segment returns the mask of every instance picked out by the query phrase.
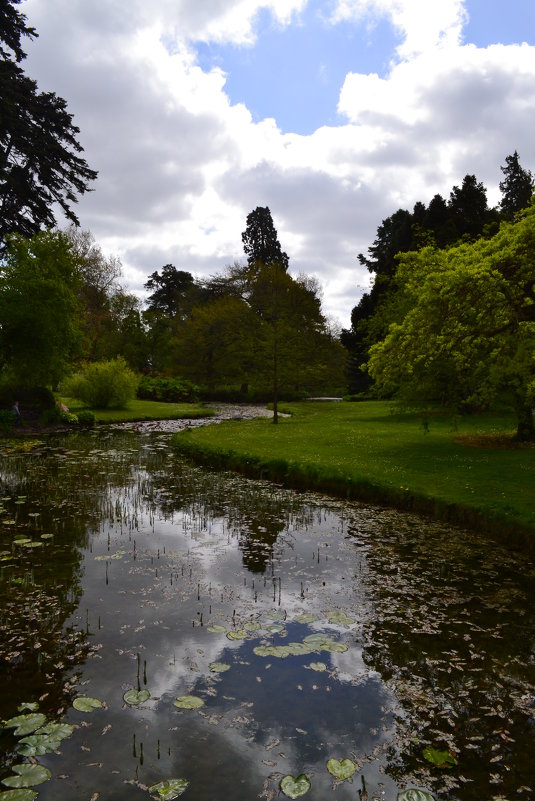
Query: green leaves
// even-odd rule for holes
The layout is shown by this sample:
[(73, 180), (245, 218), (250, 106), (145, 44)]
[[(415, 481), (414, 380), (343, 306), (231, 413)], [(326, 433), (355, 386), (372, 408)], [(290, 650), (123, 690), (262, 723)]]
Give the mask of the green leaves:
[(75, 699), (73, 703), (73, 707), (78, 711), (83, 712), (91, 712), (96, 709), (103, 708), (103, 703), (98, 699), (86, 696), (80, 696)]
[(16, 775), (8, 777), (2, 780), (3, 784), (9, 787), (16, 788), (25, 788), (38, 785), (48, 780), (51, 776), (51, 772), (46, 768), (40, 765), (25, 764), (16, 765), (12, 768)]
[(181, 795), (187, 788), (189, 784), (188, 780), (184, 779), (168, 779), (170, 780), (162, 781), (149, 787), (149, 792), (153, 797), (162, 801), (171, 801)]
[(457, 760), (449, 751), (441, 751), (432, 747), (426, 747), (422, 753), (424, 758), (429, 762), (440, 768), (450, 768), (457, 765)]
[(190, 695), (178, 696), (173, 703), (175, 707), (182, 709), (186, 709), (191, 710), (201, 708), (204, 704), (204, 700), (198, 697)]
[(125, 692), (123, 696), (123, 700), (130, 705), (138, 705), (147, 701), (150, 697), (150, 692), (147, 690), (136, 690), (132, 689)]
[(16, 789), (0, 792), (0, 801), (34, 801), (38, 794), (36, 791), (29, 789), (23, 788), (25, 789)]
[(220, 673), (226, 672), (232, 667), (228, 664), (219, 662), (215, 662), (210, 664), (209, 668), (211, 672)]
[(281, 781), (279, 786), (282, 792), (288, 797), (292, 799), (298, 798), (306, 794), (310, 790), (311, 786), (309, 778), (304, 774), (301, 774), (295, 778), (291, 775), (286, 775)]
[(8, 728), (15, 728), (14, 734), (17, 736), (23, 736), (32, 733), (45, 724), (46, 720), (46, 716), (41, 713), (28, 713), (30, 714), (21, 715), (14, 717), (6, 721), (5, 726)]
[(356, 770), (356, 766), (354, 762), (348, 758), (340, 760), (332, 758), (327, 761), (327, 768), (330, 774), (340, 780), (346, 780), (352, 777)]

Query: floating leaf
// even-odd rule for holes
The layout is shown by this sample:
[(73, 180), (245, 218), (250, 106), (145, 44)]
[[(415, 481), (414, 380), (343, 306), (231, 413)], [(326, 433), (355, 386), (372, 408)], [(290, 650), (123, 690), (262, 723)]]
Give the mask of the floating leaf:
[(22, 739), (18, 744), (16, 749), (18, 753), (24, 756), (37, 756), (56, 751), (60, 746), (61, 740), (45, 734), (33, 734)]
[(168, 779), (170, 780), (160, 782), (149, 787), (149, 793), (154, 797), (163, 801), (171, 801), (181, 795), (187, 788), (189, 784), (188, 780), (184, 779)]
[(83, 712), (91, 712), (95, 709), (102, 708), (103, 704), (99, 699), (94, 698), (86, 696), (80, 696), (75, 699), (73, 703), (73, 707), (78, 711)]
[(442, 768), (450, 768), (457, 764), (457, 760), (449, 751), (441, 751), (432, 747), (426, 747), (422, 753), (425, 759), (436, 766)]
[(208, 632), (213, 633), (226, 633), (227, 631), (226, 627), (222, 625), (218, 624), (214, 624), (207, 627)]
[(294, 621), (300, 623), (304, 624), (308, 624), (313, 622), (317, 619), (316, 616), (310, 613), (304, 613), (294, 618)]
[(185, 695), (183, 696), (177, 697), (173, 703), (175, 707), (185, 709), (195, 709), (199, 708), (204, 705), (204, 700), (198, 697), (190, 695)]
[(324, 672), (328, 670), (328, 666), (325, 663), (321, 662), (312, 662), (314, 663), (310, 663), (309, 667), (313, 670), (319, 672)]
[(285, 626), (279, 623), (274, 623), (266, 626), (264, 629), (270, 633), (281, 633), (285, 631)]
[(306, 655), (311, 653), (315, 650), (310, 644), (304, 643), (296, 643), (292, 642), (286, 646), (290, 651), (291, 655)]
[(311, 786), (310, 780), (308, 778), (305, 774), (300, 774), (296, 779), (291, 775), (284, 776), (279, 785), (282, 792), (288, 797), (292, 799), (295, 799), (304, 795), (310, 790)]
[(335, 610), (327, 614), (327, 618), (330, 623), (336, 625), (341, 625), (347, 627), (351, 625), (356, 622), (355, 619), (347, 615), (345, 611), (339, 610)]
[(354, 762), (348, 758), (340, 760), (332, 758), (327, 761), (327, 768), (330, 774), (336, 778), (342, 780), (346, 780), (352, 777), (356, 770), (356, 766)]
[(17, 789), (0, 792), (0, 801), (34, 801), (38, 794), (36, 791), (26, 788), (22, 789)]
[(244, 624), (243, 629), (249, 632), (254, 631), (260, 630), (262, 626), (258, 623), (254, 622), (249, 622)]
[(95, 561), (99, 561), (118, 560), (122, 559), (126, 552), (122, 549), (115, 552), (110, 554), (110, 553), (97, 556), (94, 557)]
[(343, 643), (332, 641), (328, 641), (321, 646), (321, 649), (330, 653), (345, 653), (348, 649), (348, 645)]
[(398, 793), (397, 801), (435, 801), (434, 796), (427, 791), (421, 789), (411, 788)]
[(9, 787), (16, 788), (25, 788), (35, 786), (45, 782), (51, 777), (51, 772), (46, 768), (40, 765), (26, 764), (12, 766), (12, 770), (18, 775), (8, 777), (2, 780), (3, 784)]
[(20, 715), (12, 718), (6, 721), (5, 726), (9, 728), (15, 728), (14, 734), (17, 736), (22, 736), (30, 734), (42, 726), (46, 721), (46, 716), (41, 713), (30, 713), (32, 714)]
[(215, 663), (211, 663), (209, 667), (211, 672), (220, 673), (226, 672), (226, 671), (230, 669), (231, 666), (229, 664), (218, 662), (213, 662)]
[(130, 705), (136, 705), (146, 702), (150, 697), (150, 692), (147, 690), (141, 690), (139, 691), (132, 689), (125, 692), (123, 696), (123, 700)]
[(40, 705), (36, 702), (22, 702), (17, 708), (19, 712), (24, 712), (22, 711), (26, 710), (34, 712), (38, 710), (39, 706)]
[(42, 727), (35, 732), (39, 735), (44, 734), (59, 740), (65, 739), (71, 736), (75, 727), (69, 724), (51, 722)]
[(241, 630), (231, 631), (226, 634), (227, 638), (231, 640), (242, 640), (247, 638), (248, 632), (243, 629), (239, 629)]

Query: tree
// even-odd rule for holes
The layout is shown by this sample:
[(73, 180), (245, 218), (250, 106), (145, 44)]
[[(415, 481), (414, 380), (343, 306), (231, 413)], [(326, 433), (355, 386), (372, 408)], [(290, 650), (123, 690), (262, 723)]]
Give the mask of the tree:
[(194, 285), (194, 277), (188, 272), (177, 270), (171, 263), (163, 266), (161, 274), (156, 271), (150, 275), (144, 287), (152, 292), (147, 299), (148, 309), (155, 312), (159, 312), (171, 318), (184, 317), (188, 302), (188, 297)]
[(249, 267), (253, 269), (256, 264), (268, 265), (279, 264), (286, 272), (289, 262), (289, 258), (286, 253), (281, 251), (281, 246), (278, 240), (277, 232), (274, 226), (269, 207), (258, 207), (248, 215), (246, 221), (247, 225), (246, 229), (242, 234), (242, 240)]
[(59, 232), (42, 232), (29, 239), (14, 234), (10, 239), (0, 269), (0, 350), (2, 371), (14, 377), (17, 383), (24, 386), (54, 386), (68, 370), (72, 360), (79, 351), (82, 337), (81, 325), (80, 280), (77, 260), (66, 235)]
[(519, 162), (519, 157), (516, 149), (512, 156), (506, 156), (506, 166), (499, 167), (504, 175), (504, 180), (499, 183), (499, 187), (502, 194), (502, 199), (500, 203), (500, 207), (503, 214), (507, 217), (511, 218), (515, 214), (529, 205), (534, 186), (533, 177), (531, 172), (522, 168)]
[(461, 187), (454, 186), (451, 191), (448, 205), (458, 232), (459, 237), (465, 236), (472, 239), (479, 237), (484, 233), (485, 226), (496, 220), (496, 215), (488, 208), (485, 184), (477, 181), (476, 176), (467, 174), (464, 178)]
[(19, 0), (0, 0), (0, 96), (2, 101), (0, 119), (0, 252), (5, 248), (7, 235), (17, 233), (30, 237), (44, 227), (52, 228), (57, 224), (53, 208), (58, 204), (67, 219), (76, 224), (78, 220), (72, 208), (78, 196), (85, 193), (97, 175), (80, 155), (83, 150), (77, 139), (80, 130), (74, 125), (65, 100), (50, 92), (39, 92), (35, 81), (25, 75), (18, 63), (25, 57), (21, 42), (23, 35), (32, 38), (36, 36), (35, 30), (26, 25), (25, 17), (15, 8)]
[(517, 222), (503, 222), (498, 233), (490, 239), (481, 239), (442, 251), (427, 247), (420, 251), (400, 255), (398, 275), (412, 304), (401, 323), (393, 324), (385, 339), (371, 348), (368, 369), (382, 393), (439, 400), (465, 408), (486, 408), (500, 398), (509, 400), (518, 415), (517, 439), (535, 440), (532, 410), (535, 403), (535, 278), (533, 270), (533, 253), (535, 249), (535, 207), (533, 204)]

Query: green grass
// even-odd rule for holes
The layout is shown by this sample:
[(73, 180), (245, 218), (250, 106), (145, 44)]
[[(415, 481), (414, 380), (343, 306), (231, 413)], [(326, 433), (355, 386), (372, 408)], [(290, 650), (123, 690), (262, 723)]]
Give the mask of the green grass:
[(388, 402), (358, 403), (313, 403), (289, 404), (293, 416), (274, 425), (268, 420), (223, 423), (175, 435), (174, 442), (179, 450), (214, 466), (226, 466), (252, 475), (268, 477), (296, 487), (322, 490), (341, 496), (378, 502), (426, 513), (455, 522), (492, 531), (510, 539), (534, 542), (535, 524), (535, 447), (514, 447), (510, 438), (515, 428), (514, 418), (506, 413), (452, 418), (436, 413), (428, 420), (428, 433), (418, 412), (395, 413)]
[(200, 404), (182, 403), (171, 403), (137, 399), (130, 401), (126, 409), (90, 409), (81, 402), (71, 398), (62, 398), (63, 403), (75, 414), (82, 409), (88, 409), (94, 413), (97, 423), (110, 423), (144, 421), (163, 419), (192, 419), (212, 416), (213, 412)]

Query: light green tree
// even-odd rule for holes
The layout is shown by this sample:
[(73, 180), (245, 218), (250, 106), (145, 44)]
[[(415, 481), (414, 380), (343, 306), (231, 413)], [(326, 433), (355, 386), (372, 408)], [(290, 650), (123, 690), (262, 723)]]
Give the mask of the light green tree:
[(27, 239), (18, 235), (10, 236), (3, 260), (0, 264), (0, 350), (2, 373), (10, 375), (19, 386), (54, 386), (68, 370), (72, 360), (79, 351), (82, 338), (81, 323), (82, 317), (79, 297), (80, 277), (77, 260), (68, 237), (59, 231), (46, 231)]
[(535, 439), (532, 410), (535, 403), (535, 273), (533, 260), (535, 251), (535, 207), (533, 204), (516, 223), (504, 222), (495, 237), (461, 245), (445, 250), (435, 250), (429, 247), (399, 256), (398, 280), (405, 288), (405, 300), (409, 299), (409, 307), (401, 323), (391, 325), (387, 337), (371, 348), (368, 369), (380, 391), (387, 394), (439, 400), (466, 408), (485, 408), (499, 400), (507, 399), (514, 407), (518, 419), (517, 438), (524, 440)]

